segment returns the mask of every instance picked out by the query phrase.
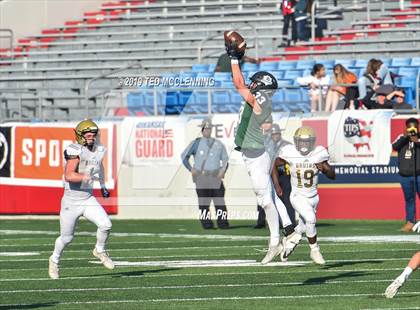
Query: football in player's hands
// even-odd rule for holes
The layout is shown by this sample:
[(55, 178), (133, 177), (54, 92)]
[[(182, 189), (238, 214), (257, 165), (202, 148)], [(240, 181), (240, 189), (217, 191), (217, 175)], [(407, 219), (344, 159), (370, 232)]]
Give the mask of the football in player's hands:
[(105, 198), (109, 198), (110, 196), (110, 192), (105, 188), (101, 188), (101, 192), (103, 197)]
[(225, 31), (224, 34), (224, 38), (226, 50), (226, 51), (230, 58), (240, 59), (244, 56), (246, 48), (246, 42), (245, 40), (238, 32), (234, 31)]

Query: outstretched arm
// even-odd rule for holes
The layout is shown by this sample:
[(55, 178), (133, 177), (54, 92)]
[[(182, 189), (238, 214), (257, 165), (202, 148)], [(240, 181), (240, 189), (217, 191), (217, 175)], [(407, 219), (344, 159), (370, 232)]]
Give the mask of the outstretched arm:
[(274, 162), (271, 172), (271, 176), (273, 183), (274, 188), (276, 192), (277, 196), (281, 197), (283, 193), (280, 182), (279, 178), (278, 169), (280, 166), (285, 165), (285, 161), (282, 159), (278, 157), (277, 157)]
[(328, 162), (329, 161), (324, 161), (324, 162), (316, 164), (317, 168), (323, 173), (330, 179), (335, 179), (336, 176), (335, 171), (330, 165)]

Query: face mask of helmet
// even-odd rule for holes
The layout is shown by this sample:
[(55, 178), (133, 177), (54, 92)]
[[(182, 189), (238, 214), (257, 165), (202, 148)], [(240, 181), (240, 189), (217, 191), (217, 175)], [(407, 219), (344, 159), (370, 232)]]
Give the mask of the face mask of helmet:
[(303, 155), (307, 155), (314, 149), (315, 143), (315, 138), (313, 137), (309, 138), (305, 138), (295, 137), (294, 140), (297, 150)]

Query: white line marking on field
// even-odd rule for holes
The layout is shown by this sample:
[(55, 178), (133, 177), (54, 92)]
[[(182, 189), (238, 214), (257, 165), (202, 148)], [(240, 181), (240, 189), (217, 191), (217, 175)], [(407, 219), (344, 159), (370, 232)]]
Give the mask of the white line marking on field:
[[(98, 304), (107, 304), (114, 303), (112, 304), (127, 303), (149, 303), (172, 302), (200, 302), (204, 301), (227, 300), (248, 300), (291, 299), (312, 299), (316, 300), (316, 298), (333, 298), (364, 297), (368, 297), (383, 296), (383, 294), (327, 294), (323, 295), (308, 295), (266, 296), (236, 296), (224, 297), (182, 298), (154, 299), (123, 300), (104, 300), (80, 302), (59, 302), (54, 305)], [(7, 307), (17, 307), (30, 306), (33, 304), (0, 304), (0, 306)], [(399, 295), (419, 295), (420, 292), (400, 292)]]
[[(225, 239), (236, 240), (267, 240), (267, 236), (255, 236), (233, 235), (185, 234), (155, 233), (112, 233), (112, 237), (128, 237), (132, 236), (143, 237), (176, 238), (201, 239), (214, 239), (221, 240)], [(319, 241), (346, 242), (367, 242), (371, 243), (407, 242), (419, 242), (419, 237), (415, 235), (384, 235), (380, 236), (351, 236), (329, 237), (319, 237)], [(0, 230), (0, 234), (9, 235), (18, 234), (44, 235), (42, 234), (51, 235), (58, 235), (58, 231), (43, 231), (21, 230)], [(82, 235), (95, 236), (97, 232), (77, 232), (77, 235)]]
[[(274, 262), (263, 265), (255, 260), (176, 260), (174, 261), (158, 261), (140, 262), (118, 261), (114, 261), (116, 266), (163, 266), (168, 268), (205, 267), (238, 267), (261, 266), (267, 267), (280, 266), (302, 266), (307, 264), (310, 262)], [(89, 262), (95, 264), (97, 263), (102, 264), (98, 261), (91, 261)]]
[(373, 308), (359, 309), (362, 310), (416, 310), (420, 309), (420, 307), (405, 307), (403, 308)]
[[(118, 274), (96, 275), (94, 277), (95, 279), (100, 278), (104, 278), (115, 279), (115, 275), (119, 278), (154, 278), (177, 277), (189, 277), (196, 276), (200, 277), (207, 276), (221, 276), (244, 275), (273, 274), (296, 274), (297, 270), (292, 270), (286, 271), (282, 270), (272, 271), (256, 271), (248, 272), (244, 271), (238, 272), (222, 272), (200, 273), (157, 274), (148, 274), (148, 270), (146, 269), (143, 274), (135, 275), (122, 275)], [(354, 272), (363, 272), (402, 271), (401, 267), (396, 268), (388, 268), (366, 269), (339, 269), (335, 270), (329, 269), (306, 270), (305, 273), (331, 273)], [(50, 278), (5, 278), (0, 280), (0, 282), (36, 281), (56, 281)], [(92, 276), (83, 276), (67, 277), (60, 277), (60, 281), (69, 280), (92, 279)], [(66, 270), (81, 269), (103, 269), (103, 267), (90, 266), (90, 267), (82, 266), (84, 267), (66, 267), (60, 268), (61, 270), (66, 269)], [(33, 268), (29, 269), (4, 269), (0, 271), (16, 271), (39, 270), (39, 268)], [(119, 269), (125, 267), (119, 265)]]
[(40, 252), (0, 252), (0, 256), (32, 256), (40, 255)]
[[(126, 290), (159, 289), (184, 289), (207, 288), (230, 287), (254, 287), (277, 286), (313, 285), (342, 284), (365, 283), (391, 283), (394, 279), (381, 279), (377, 280), (360, 280), (338, 281), (335, 280), (329, 281), (312, 282), (308, 283), (300, 281), (292, 282), (275, 282), (253, 283), (211, 284), (185, 285), (150, 286), (115, 287), (81, 288), (66, 288), (44, 289), (13, 290), (0, 291), (0, 294), (32, 293), (59, 292), (75, 292), (98, 291), (122, 291)], [(413, 279), (409, 281), (420, 281), (420, 280)]]

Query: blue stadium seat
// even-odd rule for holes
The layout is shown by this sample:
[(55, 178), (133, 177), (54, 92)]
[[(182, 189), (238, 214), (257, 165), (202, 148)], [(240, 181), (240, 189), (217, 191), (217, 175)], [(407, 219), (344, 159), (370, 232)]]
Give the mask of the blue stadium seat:
[(246, 83), (250, 81), (248, 80), (258, 71), (251, 71), (249, 72), (248, 73), (246, 77), (244, 74), (245, 81)]
[(296, 65), (296, 69), (303, 70), (308, 69), (312, 69), (316, 62), (313, 60), (299, 60)]
[(284, 71), (272, 71), (269, 73), (273, 74), (274, 77), (278, 80), (282, 79), (284, 76)]
[(247, 62), (243, 64), (241, 68), (242, 71), (258, 71), (258, 65), (253, 63), (249, 63)]
[(192, 91), (180, 91), (178, 94), (179, 104), (183, 105), (188, 104), (190, 103), (193, 97), (192, 95)]
[(398, 74), (404, 77), (416, 77), (419, 70), (417, 67), (402, 67), (398, 69)]
[(278, 66), (278, 70), (292, 70), (296, 68), (296, 61), (279, 61)]
[(298, 77), (301, 77), (303, 72), (301, 71), (293, 70), (289, 70), (285, 72), (284, 79), (290, 79), (294, 80)]
[(284, 90), (280, 89), (279, 90), (278, 89), (274, 95), (273, 95), (272, 99), (273, 103), (282, 102), (284, 102)]
[(207, 72), (209, 68), (209, 65), (207, 64), (194, 64), (192, 67), (192, 71), (195, 72)]
[(198, 72), (196, 76), (198, 78), (206, 78), (213, 77), (213, 72)]
[(312, 69), (305, 69), (304, 71), (303, 69), (302, 76), (302, 77), (311, 75)]
[(189, 77), (189, 78), (193, 78), (198, 74), (195, 72), (181, 72), (179, 75), (179, 76), (181, 79)]
[(409, 58), (393, 58), (391, 62), (391, 67), (400, 67), (409, 66), (411, 62), (411, 59)]
[(344, 67), (348, 69), (349, 67), (353, 67), (354, 63), (354, 60), (350, 59), (336, 59), (335, 61), (335, 65), (340, 64), (344, 66)]
[(306, 102), (310, 102), (309, 94), (307, 89), (301, 88), (300, 91), (302, 99), (302, 101)]
[(280, 87), (289, 86), (293, 85), (294, 81), (295, 80), (287, 79), (283, 79), (276, 81), (278, 82), (278, 86)]
[(208, 71), (210, 72), (214, 72), (216, 65), (216, 63), (211, 63), (213, 64), (209, 64)]
[(212, 101), (213, 105), (224, 104), (230, 103), (230, 99), (229, 92), (227, 91), (214, 91), (212, 94)]
[(208, 101), (208, 92), (206, 91), (194, 91), (193, 96), (192, 102), (195, 104), (202, 105), (207, 105)]
[(267, 62), (261, 62), (259, 65), (259, 71), (266, 71), (270, 72), (274, 70), (277, 70), (278, 66), (278, 62), (269, 61)]
[(384, 64), (388, 67), (392, 66), (392, 60), (394, 59), (387, 58), (385, 59), (381, 59), (381, 60), (383, 63)]
[(214, 75), (215, 80), (218, 81), (229, 81), (233, 78), (232, 77), (230, 72), (215, 72)]
[(143, 93), (129, 93), (127, 96), (127, 108), (130, 109), (136, 109), (140, 108), (144, 106), (144, 98)]
[(233, 91), (230, 91), (230, 99), (231, 103), (238, 104), (240, 104), (243, 100), (242, 96), (235, 90), (231, 90)]
[(410, 66), (415, 66), (420, 67), (420, 57), (414, 57), (411, 59)]
[(222, 81), (221, 83), (221, 87), (226, 88), (234, 88), (234, 85), (232, 81)]
[(168, 105), (172, 106), (180, 104), (179, 103), (178, 99), (178, 95), (177, 92), (172, 91), (168, 91), (164, 97), (163, 99), (167, 107)]
[(300, 102), (302, 101), (302, 97), (301, 94), (300, 89), (289, 89), (285, 90), (285, 102)]
[(332, 69), (334, 67), (335, 63), (335, 61), (333, 60), (322, 60), (318, 61), (318, 63), (323, 64), (326, 69)]
[(363, 59), (357, 59), (354, 64), (353, 67), (358, 68), (366, 68), (368, 61), (369, 60)]

